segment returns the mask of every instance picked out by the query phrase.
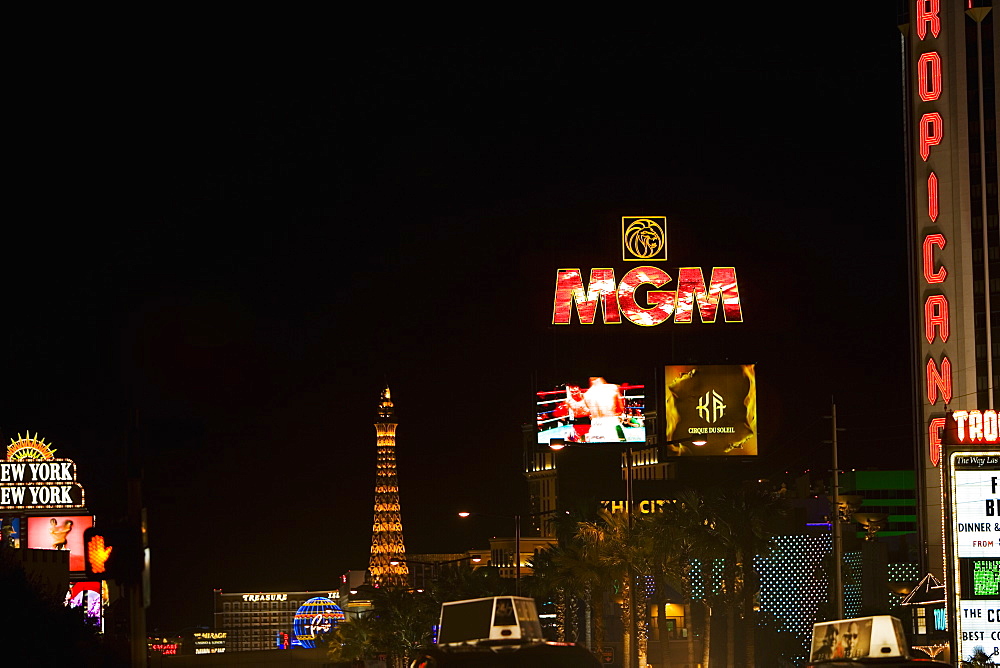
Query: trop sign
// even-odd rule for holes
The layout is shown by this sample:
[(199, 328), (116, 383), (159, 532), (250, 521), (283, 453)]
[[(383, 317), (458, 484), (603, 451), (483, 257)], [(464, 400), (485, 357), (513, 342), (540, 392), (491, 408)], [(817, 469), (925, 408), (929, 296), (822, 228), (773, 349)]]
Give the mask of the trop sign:
[[(553, 309), (552, 325), (571, 325), (574, 305), (580, 324), (594, 324), (599, 305), (604, 325), (620, 324), (624, 319), (639, 326), (661, 325), (672, 317), (675, 324), (691, 323), (696, 309), (702, 323), (715, 323), (720, 306), (724, 322), (743, 322), (735, 267), (714, 267), (707, 282), (702, 267), (682, 267), (677, 270), (676, 283), (672, 290), (669, 286), (675, 279), (669, 272), (651, 265), (641, 265), (628, 270), (617, 282), (614, 268), (592, 268), (585, 287), (581, 268), (561, 268), (557, 270)], [(662, 216), (624, 216), (622, 220), (623, 261), (666, 260), (666, 219)], [(642, 300), (639, 290), (649, 286)]]

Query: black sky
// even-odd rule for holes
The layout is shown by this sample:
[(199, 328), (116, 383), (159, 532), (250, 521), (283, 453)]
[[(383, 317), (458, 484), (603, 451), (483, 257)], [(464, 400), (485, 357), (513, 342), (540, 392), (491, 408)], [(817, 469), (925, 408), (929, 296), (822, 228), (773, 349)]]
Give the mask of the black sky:
[[(765, 9), (741, 21), (661, 19), (605, 36), (491, 33), (447, 40), (343, 34), (319, 45), (186, 32), (40, 52), (19, 86), (14, 212), (6, 225), (6, 399), (0, 412), (4, 438), (35, 430), (77, 463), (91, 509), (109, 520), (120, 512), (123, 435), (131, 410), (139, 411), (153, 552), (152, 626), (168, 631), (210, 622), (211, 591), (319, 590), (335, 584), (346, 569), (367, 567), (374, 481), (374, 411), (383, 382), (391, 384), (400, 423), (398, 449), (407, 548), (413, 552), (463, 551), (509, 529), (501, 523), (458, 524), (459, 506), (504, 515), (524, 508), (519, 426), (530, 419), (533, 378), (560, 371), (585, 354), (606, 368), (692, 360), (758, 363), (762, 472), (824, 465), (829, 396), (837, 395), (846, 466), (912, 467), (898, 29), (891, 7), (839, 19), (820, 6)], [(736, 266), (746, 323), (618, 329), (592, 335), (548, 326), (556, 268), (605, 266), (616, 257), (621, 215), (667, 215), (672, 256), (665, 266)]]

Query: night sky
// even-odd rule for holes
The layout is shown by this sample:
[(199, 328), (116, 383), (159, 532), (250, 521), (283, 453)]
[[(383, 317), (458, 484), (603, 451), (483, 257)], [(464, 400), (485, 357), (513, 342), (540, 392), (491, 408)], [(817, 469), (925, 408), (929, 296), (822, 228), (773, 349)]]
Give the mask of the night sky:
[[(899, 32), (889, 5), (843, 17), (802, 4), (755, 11), (754, 16), (636, 19), (643, 28), (591, 33), (372, 34), (340, 28), (326, 40), (276, 41), (257, 34), (222, 39), (217, 30), (96, 42), (34, 54), (36, 73), (18, 79), (14, 199), (5, 227), (5, 400), (0, 407), (4, 441), (30, 429), (77, 463), (89, 506), (103, 522), (123, 513), (124, 432), (137, 411), (154, 563), (150, 628), (168, 632), (211, 623), (212, 591), (326, 590), (346, 571), (368, 566), (376, 453), (373, 423), (380, 390), (388, 381), (398, 416), (398, 458), (406, 546), (413, 553), (463, 551), (511, 530), (506, 521), (456, 519), (459, 508), (504, 515), (527, 509), (527, 489), (521, 473), (521, 424), (531, 421), (535, 383), (571, 369), (655, 368), (669, 362), (757, 362), (761, 460), (752, 475), (828, 466), (829, 400), (837, 396), (844, 467), (913, 467)], [(671, 257), (659, 266), (737, 267), (745, 323), (554, 328), (549, 324), (556, 268), (619, 266), (622, 215), (666, 215)]]

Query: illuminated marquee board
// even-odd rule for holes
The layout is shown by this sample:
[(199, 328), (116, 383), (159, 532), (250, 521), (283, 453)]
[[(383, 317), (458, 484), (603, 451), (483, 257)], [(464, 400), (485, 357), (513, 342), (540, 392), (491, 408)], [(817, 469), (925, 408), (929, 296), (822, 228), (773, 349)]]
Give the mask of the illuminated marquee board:
[[(600, 306), (602, 322), (607, 325), (622, 323), (624, 319), (641, 327), (660, 325), (673, 317), (674, 324), (691, 324), (696, 310), (702, 323), (715, 323), (721, 307), (724, 322), (743, 322), (735, 267), (714, 267), (707, 282), (702, 267), (682, 267), (677, 270), (676, 283), (673, 289), (668, 288), (675, 276), (651, 264), (630, 268), (617, 282), (614, 268), (591, 268), (586, 286), (581, 268), (562, 268), (557, 270), (552, 319), (554, 325), (572, 324), (574, 307), (580, 324), (594, 324)], [(623, 260), (628, 261), (666, 260), (666, 219), (662, 216), (627, 216), (622, 219)]]
[(674, 456), (757, 456), (756, 376), (754, 364), (743, 365), (674, 365), (665, 368), (665, 407), (664, 420), (668, 453)]
[(957, 562), (953, 570), (953, 595), (957, 625), (956, 635), (960, 657), (972, 656), (977, 646), (983, 647), (987, 655), (1000, 651), (1000, 451), (992, 452), (956, 452), (951, 455), (951, 486), (952, 508), (951, 536), (952, 552)]
[(72, 460), (51, 458), (47, 460), (26, 459), (15, 461), (0, 461), (0, 511), (31, 509), (60, 509), (84, 507), (84, 491), (82, 486), (76, 482), (76, 465)]
[(225, 631), (216, 631), (212, 632), (195, 632), (193, 636), (194, 654), (210, 654), (225, 653), (225, 649), (228, 633)]
[(942, 440), (947, 445), (965, 446), (972, 445), (977, 446), (981, 445), (994, 446), (1000, 444), (1000, 428), (998, 428), (998, 413), (994, 410), (954, 410), (947, 415), (942, 434)]

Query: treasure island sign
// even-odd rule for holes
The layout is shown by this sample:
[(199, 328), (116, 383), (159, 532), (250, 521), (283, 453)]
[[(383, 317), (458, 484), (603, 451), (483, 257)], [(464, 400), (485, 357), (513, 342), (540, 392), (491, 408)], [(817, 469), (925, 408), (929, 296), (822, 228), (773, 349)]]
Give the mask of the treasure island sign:
[(22, 438), (19, 433), (17, 441), (13, 439), (7, 450), (7, 460), (0, 460), (0, 513), (14, 510), (84, 508), (84, 491), (82, 486), (76, 482), (76, 464), (71, 460), (54, 457), (55, 450), (42, 439), (28, 437)]
[[(661, 324), (673, 318), (675, 324), (693, 323), (696, 310), (702, 323), (716, 323), (720, 303), (724, 322), (743, 322), (735, 267), (713, 267), (707, 282), (702, 267), (680, 267), (674, 276), (659, 267), (643, 264), (626, 271), (619, 282), (613, 268), (592, 268), (585, 286), (581, 268), (562, 268), (557, 270), (552, 322), (556, 325), (571, 325), (574, 305), (580, 324), (594, 324), (599, 306), (604, 324), (621, 324), (624, 319), (636, 325), (647, 327)], [(622, 221), (622, 240), (623, 260), (627, 262), (645, 262), (667, 260), (666, 220), (665, 216), (623, 216)]]

